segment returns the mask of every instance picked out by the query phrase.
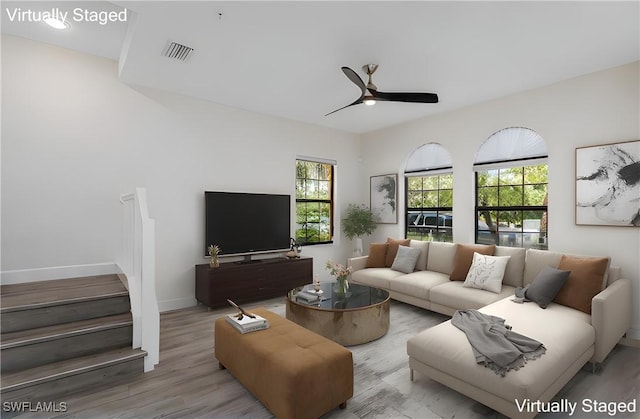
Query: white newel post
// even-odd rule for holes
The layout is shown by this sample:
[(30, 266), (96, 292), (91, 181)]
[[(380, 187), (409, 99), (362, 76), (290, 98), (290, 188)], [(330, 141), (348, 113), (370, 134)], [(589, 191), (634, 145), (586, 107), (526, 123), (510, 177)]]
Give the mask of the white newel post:
[(137, 188), (135, 193), (121, 196), (120, 200), (123, 205), (123, 244), (121, 259), (119, 263), (120, 268), (127, 277), (131, 303), (131, 309), (133, 320), (133, 348), (139, 347), (147, 352), (144, 363), (145, 372), (153, 370), (155, 365), (159, 363), (159, 314), (155, 286), (155, 223), (148, 215), (146, 192), (145, 188)]

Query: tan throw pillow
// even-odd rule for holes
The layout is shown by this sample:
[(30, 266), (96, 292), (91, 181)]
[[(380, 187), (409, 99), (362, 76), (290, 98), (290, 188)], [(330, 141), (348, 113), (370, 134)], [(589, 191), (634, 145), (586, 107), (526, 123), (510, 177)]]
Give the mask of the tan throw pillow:
[(453, 270), (450, 276), (450, 280), (455, 281), (465, 281), (467, 275), (472, 263), (474, 252), (485, 255), (493, 256), (496, 245), (470, 245), (456, 244), (456, 252), (454, 258), (454, 265)]
[(369, 252), (367, 260), (367, 268), (383, 268), (385, 267), (388, 244), (386, 243), (371, 243), (370, 246)]
[(602, 290), (603, 279), (608, 267), (609, 262), (609, 258), (586, 258), (563, 255), (557, 269), (571, 271), (566, 282), (554, 299), (556, 303), (582, 311), (591, 315), (591, 304), (592, 298)]
[(400, 245), (410, 247), (410, 239), (401, 239), (397, 240), (390, 238), (388, 238), (386, 243), (389, 245), (387, 250), (385, 266), (387, 267), (391, 267), (394, 261)]

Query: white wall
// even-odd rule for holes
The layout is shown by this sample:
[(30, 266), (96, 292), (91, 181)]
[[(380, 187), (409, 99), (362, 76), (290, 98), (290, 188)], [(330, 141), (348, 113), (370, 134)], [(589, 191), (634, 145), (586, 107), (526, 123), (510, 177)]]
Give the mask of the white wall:
[[(549, 147), (549, 238), (551, 250), (592, 255), (609, 255), (634, 283), (634, 331), (640, 331), (640, 229), (576, 226), (574, 219), (574, 148), (640, 138), (639, 67), (636, 63), (361, 136), (351, 134), (257, 114), (157, 91), (137, 90), (118, 81), (116, 62), (10, 36), (2, 35), (2, 246), (1, 271), (114, 262), (120, 247), (120, 195), (140, 186), (148, 188), (150, 214), (156, 221), (157, 287), (161, 310), (194, 305), (194, 264), (203, 263), (203, 190), (216, 190), (294, 193), (294, 161), (296, 154), (338, 159), (337, 205), (342, 209), (350, 202), (368, 202), (369, 176), (402, 171), (406, 159), (413, 150), (426, 142), (437, 141), (449, 149), (454, 159), (455, 241), (473, 242), (473, 174), (471, 167), (477, 147), (492, 133), (507, 126), (531, 127), (544, 137)], [(330, 258), (344, 260), (351, 252), (351, 244), (339, 234), (334, 245), (306, 247), (303, 254), (314, 257), (314, 270), (327, 280), (324, 262)], [(396, 225), (383, 225), (367, 242), (403, 235), (403, 221)]]
[[(257, 114), (163, 92), (135, 89), (118, 81), (116, 62), (2, 34), (2, 271), (6, 271), (111, 262), (117, 259), (121, 241), (119, 196), (139, 186), (147, 187), (150, 216), (156, 220), (156, 260), (157, 292), (161, 310), (194, 305), (195, 264), (204, 263), (204, 190), (218, 190), (295, 194), (295, 155), (304, 155), (338, 160), (337, 208), (351, 202), (364, 201), (367, 193), (360, 190), (359, 140), (356, 135)], [(309, 246), (303, 249), (303, 255), (314, 257), (314, 269), (323, 278), (330, 279), (323, 265), (328, 258), (347, 260), (352, 244), (338, 236), (334, 245)], [(336, 228), (340, 232), (339, 215)]]
[[(514, 126), (528, 127), (536, 131), (546, 140), (549, 151), (549, 250), (588, 255), (610, 255), (613, 264), (621, 267), (624, 275), (634, 282), (634, 335), (640, 338), (640, 229), (631, 227), (595, 227), (575, 225), (574, 213), (575, 197), (575, 147), (640, 139), (640, 104), (639, 67), (638, 62), (473, 106), (460, 110), (423, 119), (362, 136), (363, 182), (373, 175), (403, 171), (405, 161), (414, 149), (427, 142), (439, 142), (452, 153), (454, 172), (454, 240), (458, 242), (474, 242), (474, 184), (472, 168), (476, 150), (485, 139), (499, 129)], [(404, 234), (402, 222), (397, 225), (387, 225), (375, 233), (374, 240), (383, 240), (388, 236), (399, 237)], [(404, 209), (404, 197), (400, 196), (399, 203)]]

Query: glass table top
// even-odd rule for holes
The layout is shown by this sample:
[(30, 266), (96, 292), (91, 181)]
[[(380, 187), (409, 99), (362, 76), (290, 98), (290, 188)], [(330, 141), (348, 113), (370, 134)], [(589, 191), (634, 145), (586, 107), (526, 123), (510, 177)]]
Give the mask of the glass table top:
[(322, 282), (320, 286), (321, 293), (316, 293), (313, 284), (310, 284), (295, 288), (289, 292), (287, 296), (290, 301), (303, 305), (323, 310), (341, 310), (360, 309), (381, 303), (389, 299), (389, 293), (384, 290), (354, 283), (349, 283), (349, 291), (345, 294), (337, 294), (334, 289), (336, 282)]

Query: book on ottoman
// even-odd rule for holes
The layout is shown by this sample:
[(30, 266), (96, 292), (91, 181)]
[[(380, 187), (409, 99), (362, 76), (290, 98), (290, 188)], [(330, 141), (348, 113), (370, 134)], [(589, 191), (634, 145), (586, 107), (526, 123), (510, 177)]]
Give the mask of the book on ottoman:
[(234, 315), (230, 314), (225, 316), (226, 320), (242, 334), (259, 330), (267, 329), (269, 326), (268, 321), (262, 317), (248, 312), (229, 299), (227, 299), (230, 305), (234, 307), (238, 310), (238, 313)]
[(268, 321), (264, 318), (255, 314), (253, 318), (245, 315), (240, 319), (234, 314), (230, 314), (226, 316), (226, 321), (236, 328), (242, 334), (259, 330), (267, 329), (269, 326)]

